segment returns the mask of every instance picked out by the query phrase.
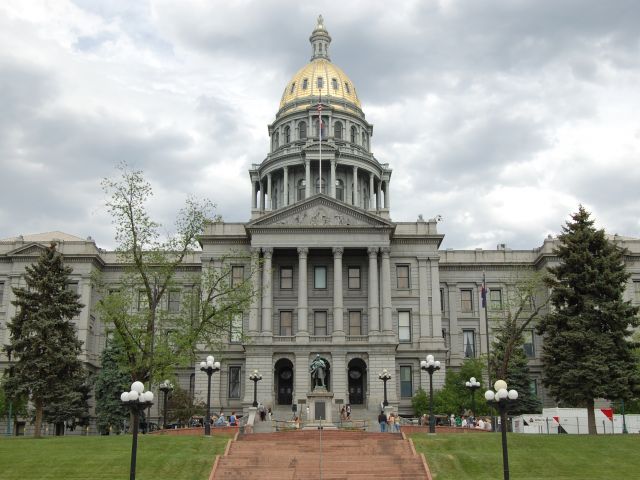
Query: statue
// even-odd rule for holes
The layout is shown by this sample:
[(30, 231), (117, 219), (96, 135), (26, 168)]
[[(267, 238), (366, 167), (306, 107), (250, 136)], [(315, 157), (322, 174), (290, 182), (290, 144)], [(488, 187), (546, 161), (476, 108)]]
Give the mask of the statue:
[(313, 386), (312, 390), (315, 390), (316, 387), (320, 387), (326, 389), (325, 380), (326, 374), (326, 370), (327, 366), (325, 360), (321, 358), (318, 353), (310, 365), (310, 370), (313, 381)]

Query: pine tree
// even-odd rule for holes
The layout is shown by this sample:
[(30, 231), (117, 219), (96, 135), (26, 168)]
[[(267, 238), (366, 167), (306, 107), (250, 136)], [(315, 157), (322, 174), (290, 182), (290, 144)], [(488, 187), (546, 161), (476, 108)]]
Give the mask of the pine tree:
[(623, 295), (629, 275), (626, 271), (623, 261), (624, 251), (608, 241), (603, 230), (597, 230), (587, 211), (581, 205), (559, 237), (560, 244), (554, 251), (561, 263), (550, 269), (549, 285), (552, 289), (551, 300), (554, 310), (539, 323), (539, 332), (544, 335), (543, 357), (544, 373), (543, 381), (557, 401), (587, 408), (589, 433), (596, 434), (594, 407), (594, 398), (619, 399), (629, 399), (640, 381), (631, 343), (627, 339), (630, 334), (630, 327), (638, 325), (638, 308), (623, 300)]
[(86, 381), (86, 374), (78, 358), (82, 344), (77, 338), (71, 319), (80, 313), (83, 306), (78, 302), (79, 295), (66, 288), (72, 268), (64, 267), (62, 257), (56, 250), (56, 246), (54, 242), (43, 253), (37, 263), (27, 267), (25, 276), (26, 288), (13, 288), (15, 299), (12, 303), (17, 307), (17, 313), (9, 323), (10, 343), (4, 349), (14, 357), (13, 374), (6, 379), (5, 391), (13, 397), (28, 396), (35, 406), (35, 423), (34, 436), (40, 437), (45, 408), (49, 408), (48, 416), (53, 416), (57, 422), (68, 420), (73, 421), (83, 412), (77, 408), (78, 400), (85, 393), (76, 391)]
[(112, 340), (101, 354), (101, 372), (96, 376), (95, 389), (97, 426), (100, 432), (106, 433), (110, 431), (110, 427), (115, 433), (119, 433), (125, 421), (129, 415), (128, 409), (121, 403), (120, 396), (123, 391), (128, 391), (131, 380), (131, 376), (121, 368), (120, 364), (123, 354), (123, 350), (116, 340)]

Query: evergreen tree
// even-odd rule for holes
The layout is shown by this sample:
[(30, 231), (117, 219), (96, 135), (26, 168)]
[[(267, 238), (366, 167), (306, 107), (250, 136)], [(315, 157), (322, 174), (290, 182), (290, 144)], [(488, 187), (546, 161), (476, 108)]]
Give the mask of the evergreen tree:
[(129, 415), (129, 411), (122, 403), (120, 399), (121, 392), (130, 390), (131, 376), (121, 368), (120, 364), (123, 354), (123, 350), (116, 340), (112, 340), (103, 351), (101, 357), (101, 372), (96, 376), (95, 388), (97, 427), (100, 432), (107, 433), (111, 430), (118, 434)]
[(623, 261), (624, 251), (608, 241), (603, 230), (595, 229), (589, 213), (581, 206), (559, 235), (560, 244), (554, 251), (561, 263), (549, 269), (550, 275), (548, 282), (552, 289), (551, 300), (554, 310), (539, 323), (539, 332), (544, 335), (543, 356), (544, 374), (543, 381), (557, 401), (587, 408), (589, 434), (596, 434), (594, 407), (594, 398), (606, 398), (611, 400), (631, 398), (634, 390), (640, 383), (640, 378), (632, 351), (633, 345), (627, 339), (631, 332), (629, 327), (638, 325), (638, 308), (623, 300), (623, 295), (629, 275), (626, 271)]
[[(76, 389), (85, 382), (86, 374), (78, 358), (82, 344), (77, 338), (71, 319), (80, 313), (82, 306), (78, 301), (79, 295), (66, 288), (72, 268), (64, 267), (62, 257), (56, 250), (56, 246), (54, 242), (43, 253), (36, 264), (26, 267), (25, 280), (27, 288), (13, 288), (15, 299), (12, 303), (18, 308), (16, 314), (8, 324), (10, 343), (4, 349), (15, 358), (12, 375), (6, 378), (5, 391), (13, 397), (28, 396), (35, 406), (35, 424), (34, 435), (39, 438), (46, 406), (50, 408), (47, 415), (58, 420), (75, 420), (81, 412), (72, 406), (81, 404), (77, 398), (85, 394)], [(63, 410), (62, 403), (66, 405)]]

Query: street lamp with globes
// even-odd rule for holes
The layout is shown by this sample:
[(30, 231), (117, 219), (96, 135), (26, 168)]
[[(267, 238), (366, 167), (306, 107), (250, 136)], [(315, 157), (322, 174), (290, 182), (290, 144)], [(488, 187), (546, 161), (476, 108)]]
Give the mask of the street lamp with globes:
[(261, 380), (262, 379), (262, 375), (260, 374), (258, 370), (254, 370), (252, 374), (249, 377), (250, 380), (254, 382), (254, 394), (253, 407), (257, 407), (258, 406), (257, 397), (257, 382)]
[(440, 361), (435, 361), (433, 355), (427, 355), (426, 360), (421, 361), (421, 369), (429, 374), (429, 388), (430, 392), (429, 409), (429, 433), (435, 433), (435, 419), (433, 415), (433, 386), (432, 377), (434, 372), (440, 370), (441, 365)]
[(159, 390), (163, 392), (164, 397), (163, 398), (163, 429), (167, 429), (167, 413), (168, 395), (174, 388), (173, 384), (169, 380), (165, 380), (159, 385)]
[(123, 404), (130, 408), (133, 415), (133, 432), (130, 469), (130, 480), (135, 480), (136, 461), (137, 453), (137, 441), (139, 426), (139, 418), (144, 409), (149, 407), (153, 404), (154, 394), (150, 391), (144, 391), (144, 386), (142, 382), (138, 381), (132, 383), (130, 392), (123, 392), (120, 398)]
[(206, 361), (200, 362), (200, 370), (206, 373), (208, 377), (207, 398), (207, 406), (205, 422), (205, 435), (211, 435), (211, 413), (210, 409), (211, 405), (210, 403), (211, 395), (211, 380), (212, 374), (220, 370), (220, 362), (215, 362), (214, 357), (210, 355), (206, 357)]
[(503, 462), (504, 480), (509, 480), (509, 468), (507, 442), (507, 410), (509, 405), (516, 401), (518, 397), (518, 393), (515, 389), (507, 390), (507, 383), (503, 380), (497, 380), (494, 384), (494, 390), (487, 390), (485, 393), (485, 398), (490, 405), (496, 405), (497, 404), (501, 420), (501, 430), (503, 457)]
[(384, 392), (383, 407), (384, 407), (388, 406), (387, 393), (387, 381), (391, 379), (391, 375), (385, 367), (379, 375), (379, 379), (383, 381), (384, 387)]
[(465, 386), (470, 389), (471, 393), (472, 405), (472, 413), (475, 419), (476, 414), (475, 397), (475, 392), (479, 387), (480, 389), (481, 383), (477, 381), (475, 377), (471, 377), (469, 381), (465, 382)]

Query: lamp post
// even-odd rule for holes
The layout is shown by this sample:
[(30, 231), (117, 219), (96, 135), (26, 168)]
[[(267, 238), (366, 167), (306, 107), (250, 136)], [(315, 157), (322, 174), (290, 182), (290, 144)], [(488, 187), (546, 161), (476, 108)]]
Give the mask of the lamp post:
[(154, 394), (150, 391), (144, 392), (144, 386), (142, 382), (137, 381), (132, 383), (130, 392), (123, 392), (120, 398), (123, 404), (129, 407), (133, 416), (133, 432), (130, 469), (130, 480), (135, 480), (136, 461), (137, 453), (137, 441), (139, 426), (139, 418), (144, 409), (149, 407), (153, 404)]
[(472, 411), (474, 418), (476, 414), (475, 397), (475, 392), (479, 387), (480, 389), (481, 383), (477, 381), (475, 377), (471, 377), (469, 381), (465, 382), (465, 386), (470, 389), (471, 393), (472, 405)]
[(426, 360), (421, 361), (421, 369), (429, 374), (429, 388), (430, 392), (429, 407), (429, 433), (435, 433), (435, 419), (433, 415), (433, 386), (432, 377), (434, 372), (440, 370), (441, 366), (440, 361), (435, 361), (433, 355), (427, 355)]
[(503, 462), (504, 480), (509, 480), (509, 468), (507, 442), (507, 409), (509, 404), (518, 399), (518, 393), (515, 389), (507, 390), (507, 383), (503, 380), (497, 380), (494, 384), (494, 390), (487, 390), (485, 393), (485, 398), (489, 404), (497, 404), (501, 420), (501, 434), (502, 440)]
[(383, 369), (381, 373), (379, 375), (379, 379), (383, 381), (384, 387), (384, 396), (383, 405), (384, 407), (388, 406), (387, 393), (387, 381), (391, 379), (391, 375), (388, 371), (387, 369)]
[(210, 355), (206, 357), (206, 361), (200, 362), (200, 370), (206, 373), (208, 377), (207, 400), (207, 406), (205, 422), (205, 435), (211, 435), (211, 415), (210, 411), (211, 403), (210, 405), (211, 389), (211, 378), (212, 374), (220, 370), (220, 362), (214, 362), (214, 357)]
[(250, 380), (254, 382), (254, 394), (253, 407), (257, 407), (258, 406), (257, 397), (257, 382), (261, 380), (262, 379), (262, 375), (260, 374), (258, 370), (254, 370), (252, 374), (249, 377)]
[(168, 395), (174, 388), (173, 384), (169, 380), (165, 380), (159, 385), (159, 390), (162, 391), (164, 396), (163, 401), (163, 429), (167, 429), (167, 411)]

